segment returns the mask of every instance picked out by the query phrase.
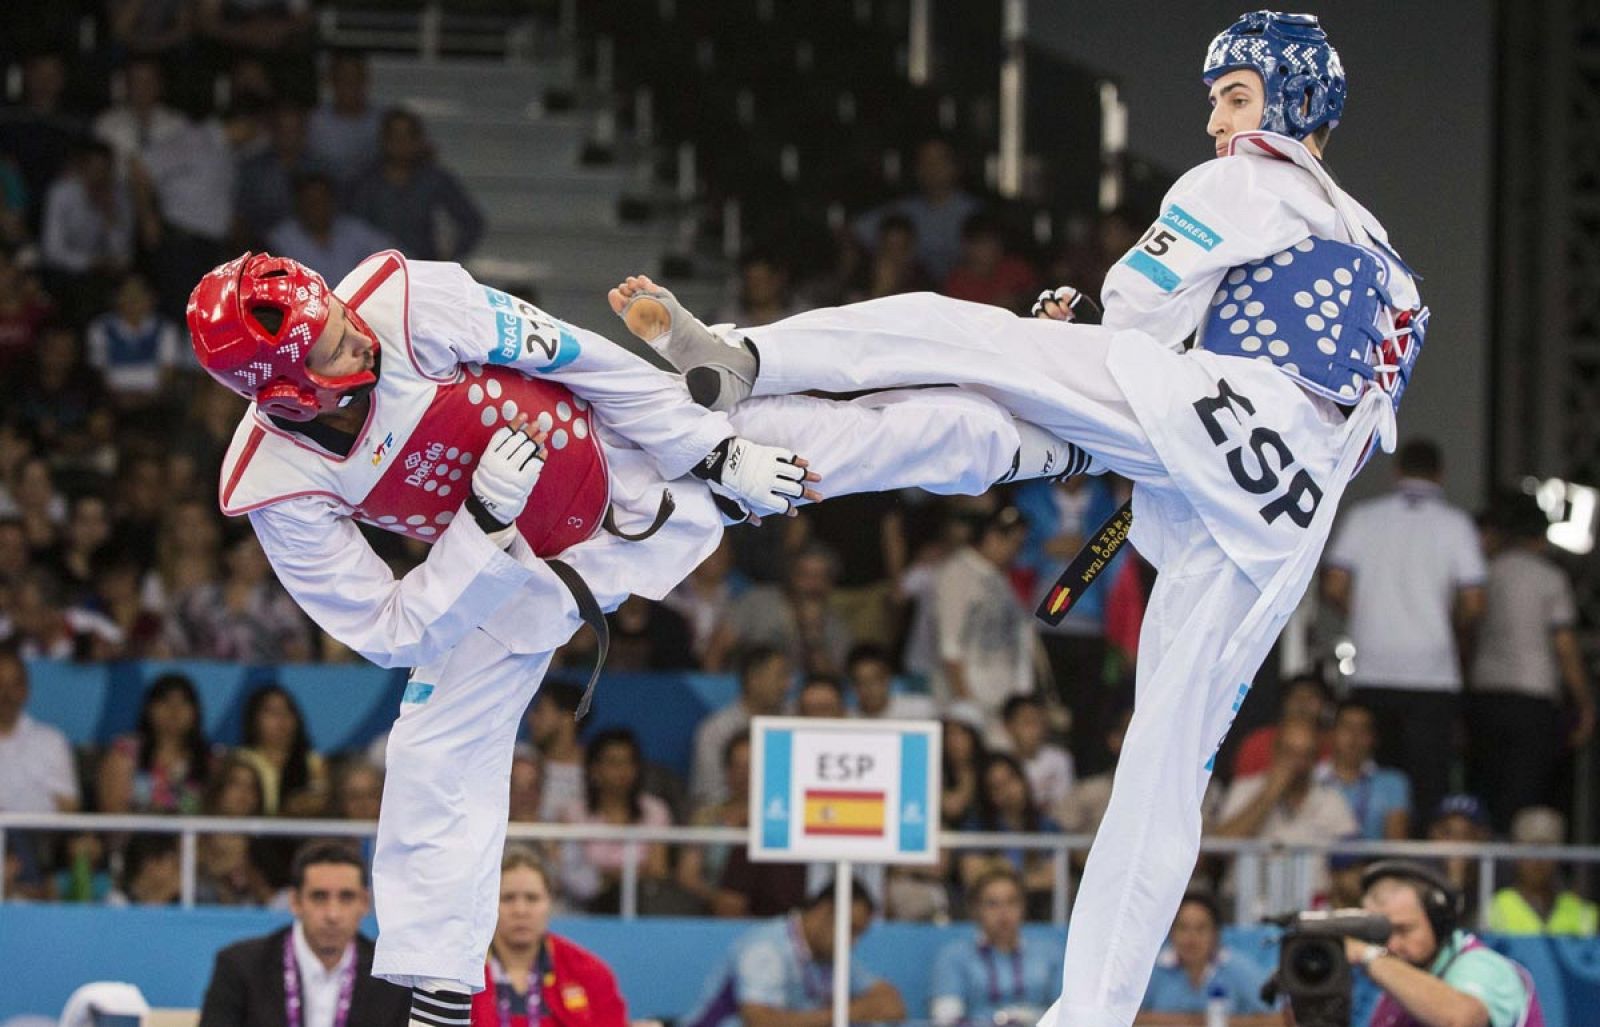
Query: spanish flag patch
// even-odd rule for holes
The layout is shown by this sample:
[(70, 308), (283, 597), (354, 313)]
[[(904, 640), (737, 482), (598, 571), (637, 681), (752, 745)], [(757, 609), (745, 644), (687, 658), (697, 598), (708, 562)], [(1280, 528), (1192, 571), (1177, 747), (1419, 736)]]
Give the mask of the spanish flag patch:
[(813, 836), (842, 836), (875, 837), (884, 835), (886, 821), (886, 797), (883, 791), (808, 790), (804, 794), (804, 833)]

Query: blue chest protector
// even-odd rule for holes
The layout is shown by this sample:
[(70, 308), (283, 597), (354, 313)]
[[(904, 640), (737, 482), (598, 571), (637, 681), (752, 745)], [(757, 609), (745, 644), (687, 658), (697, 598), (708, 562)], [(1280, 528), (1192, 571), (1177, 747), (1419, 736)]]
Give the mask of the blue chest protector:
[(1369, 386), (1382, 388), (1397, 407), (1423, 344), (1429, 311), (1396, 311), (1385, 283), (1389, 268), (1380, 255), (1361, 246), (1311, 237), (1286, 250), (1230, 270), (1212, 299), (1207, 318), (1200, 327), (1197, 344), (1209, 352), (1260, 359), (1273, 363), (1308, 390), (1341, 405), (1353, 405)]

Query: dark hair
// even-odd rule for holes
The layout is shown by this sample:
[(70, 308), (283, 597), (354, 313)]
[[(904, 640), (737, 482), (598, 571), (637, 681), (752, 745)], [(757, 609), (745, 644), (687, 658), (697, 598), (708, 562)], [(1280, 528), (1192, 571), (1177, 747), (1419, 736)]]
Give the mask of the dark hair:
[(23, 668), (26, 673), (26, 663), (22, 655), (20, 640), (14, 636), (0, 639), (0, 662), (12, 662)]
[(1359, 711), (1365, 713), (1376, 722), (1376, 714), (1371, 705), (1360, 699), (1352, 698), (1341, 701), (1336, 707), (1333, 719), (1335, 723), (1348, 711)]
[(997, 218), (986, 210), (979, 210), (968, 216), (962, 224), (960, 235), (961, 239), (965, 241), (982, 236), (992, 236), (998, 238), (1002, 236), (1001, 226)]
[[(974, 751), (973, 758), (976, 765), (981, 768), (988, 756), (987, 747), (981, 731), (965, 721), (946, 717), (942, 722), (942, 730), (947, 733), (953, 728), (966, 731), (972, 739)], [(948, 746), (941, 745), (941, 759), (943, 774), (942, 780), (946, 782), (954, 781), (956, 776), (956, 768)]]
[(1044, 703), (1036, 697), (1029, 694), (1014, 694), (1007, 699), (1002, 708), (1002, 722), (1009, 722), (1015, 714), (1026, 707), (1031, 707), (1044, 710)]
[(181, 694), (194, 711), (194, 720), (181, 742), (187, 757), (186, 780), (194, 784), (203, 784), (207, 778), (210, 749), (203, 730), (201, 705), (193, 683), (186, 675), (171, 673), (156, 678), (149, 686), (142, 701), (137, 728), (140, 769), (148, 771), (152, 768), (155, 753), (156, 741), (152, 718), (152, 706), (174, 693)]
[(1286, 698), (1290, 691), (1297, 688), (1308, 686), (1316, 690), (1325, 703), (1330, 702), (1334, 699), (1333, 690), (1319, 674), (1307, 672), (1294, 675), (1282, 684), (1282, 697)]
[(775, 647), (764, 645), (755, 645), (746, 649), (740, 654), (737, 664), (737, 674), (740, 690), (744, 693), (749, 678), (759, 669), (774, 659), (786, 657), (784, 653)]
[(1536, 498), (1518, 489), (1505, 489), (1497, 492), (1483, 518), (1486, 526), (1497, 529), (1514, 539), (1545, 539), (1550, 525), (1550, 520)]
[(1439, 445), (1431, 439), (1417, 438), (1407, 442), (1400, 447), (1396, 455), (1396, 465), (1401, 475), (1434, 479), (1439, 477), (1443, 471), (1443, 456)]
[(388, 132), (392, 124), (403, 121), (407, 123), (419, 134), (424, 134), (424, 128), (422, 120), (417, 113), (407, 108), (399, 106), (393, 106), (383, 112), (380, 122), (380, 133)]
[(867, 662), (879, 662), (886, 665), (893, 671), (894, 662), (889, 653), (883, 646), (872, 642), (863, 642), (855, 645), (849, 650), (845, 662), (847, 670), (853, 672), (857, 665)]
[(1223, 922), (1221, 907), (1215, 895), (1206, 890), (1195, 888), (1186, 892), (1180, 901), (1180, 907), (1191, 904), (1199, 906), (1205, 910), (1211, 919), (1213, 928), (1220, 929)]
[[(830, 878), (827, 882), (819, 886), (807, 895), (802, 909), (808, 911), (833, 902), (836, 879)], [(876, 901), (861, 880), (852, 875), (850, 882), (850, 894), (852, 906), (859, 904), (866, 906), (870, 915), (877, 912)]]
[(542, 684), (534, 702), (550, 701), (565, 713), (575, 716), (581, 702), (582, 690), (564, 682), (547, 681)]
[(1005, 765), (1017, 776), (1024, 790), (1025, 806), (1020, 830), (1024, 832), (1035, 832), (1039, 830), (1041, 815), (1023, 765), (1011, 755), (1004, 753), (990, 753), (981, 764), (977, 790), (977, 812), (980, 830), (994, 831), (1005, 830), (1007, 826), (1000, 823), (1000, 810), (993, 804), (987, 783), (990, 770), (999, 765)]
[(294, 855), (290, 871), (291, 886), (297, 892), (303, 889), (307, 868), (318, 865), (346, 865), (355, 867), (358, 871), (363, 888), (368, 886), (367, 868), (358, 851), (346, 841), (330, 839), (313, 839), (300, 847)]
[(297, 196), (305, 190), (315, 187), (322, 187), (332, 192), (334, 188), (333, 180), (329, 175), (319, 170), (312, 169), (298, 172), (294, 175), (292, 182), (294, 194)]
[(877, 236), (881, 238), (890, 231), (901, 230), (916, 238), (917, 232), (915, 224), (906, 214), (894, 212), (885, 215), (880, 219), (877, 230)]
[(722, 767), (726, 767), (730, 761), (734, 751), (739, 745), (751, 745), (751, 738), (749, 730), (745, 728), (727, 739), (722, 748)]
[(637, 771), (627, 798), (630, 819), (630, 823), (638, 823), (642, 818), (643, 770), (643, 754), (637, 739), (631, 730), (624, 728), (614, 728), (599, 732), (587, 743), (584, 756), (584, 781), (586, 805), (591, 812), (597, 808), (597, 792), (594, 782), (594, 770), (604, 749), (613, 746), (622, 746), (628, 749), (637, 767)]
[(830, 673), (816, 673), (805, 676), (801, 684), (801, 691), (815, 685), (819, 685), (831, 689), (843, 703), (846, 692), (844, 684), (838, 676)]
[(257, 720), (267, 701), (274, 696), (282, 696), (297, 723), (289, 754), (283, 770), (279, 791), (280, 800), (310, 785), (309, 760), (311, 749), (303, 714), (292, 695), (278, 683), (269, 683), (256, 689), (247, 698), (244, 719), (244, 745), (248, 748), (258, 748), (260, 741), (257, 726)]
[(123, 852), (123, 865), (122, 880), (125, 888), (137, 879), (147, 864), (157, 859), (178, 853), (178, 840), (176, 835), (168, 834), (135, 834), (129, 840)]
[(1000, 881), (1010, 882), (1025, 898), (1026, 889), (1020, 874), (1008, 863), (996, 861), (991, 863), (980, 872), (966, 890), (968, 905), (975, 909), (983, 893), (993, 884)]
[(260, 772), (255, 763), (235, 753), (228, 753), (211, 774), (204, 793), (202, 809), (206, 815), (220, 815), (219, 806), (222, 792), (227, 786), (228, 779), (235, 769), (243, 769), (250, 774), (255, 785), (257, 799), (256, 806), (256, 816), (262, 815), (264, 808), (265, 794)]
[(1019, 509), (1015, 506), (1008, 503), (997, 508), (981, 520), (976, 535), (976, 541), (980, 541), (992, 534), (1009, 534), (1018, 530), (1025, 530), (1026, 523)]

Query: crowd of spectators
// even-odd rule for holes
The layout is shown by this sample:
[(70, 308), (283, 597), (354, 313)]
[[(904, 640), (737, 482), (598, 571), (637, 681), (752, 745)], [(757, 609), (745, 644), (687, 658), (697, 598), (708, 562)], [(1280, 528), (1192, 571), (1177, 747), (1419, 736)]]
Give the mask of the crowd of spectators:
[[(264, 665), (352, 658), (298, 612), (245, 524), (223, 522), (214, 506), (215, 474), (242, 406), (197, 375), (179, 326), (187, 290), (205, 269), (248, 246), (296, 257), (335, 281), (371, 250), (394, 245), (418, 259), (460, 259), (483, 237), (484, 221), (462, 185), (435, 157), (416, 113), (373, 108), (362, 54), (315, 51), (301, 3), (248, 28), (219, 21), (220, 0), (170, 24), (151, 13), (167, 5), (114, 2), (117, 48), (104, 81), (69, 82), (70, 52), (43, 48), (20, 59), (19, 91), (0, 113), (0, 792), (0, 810), (375, 818), (381, 801), (382, 750), (319, 754), (290, 692), (269, 684), (248, 697), (234, 750), (207, 741), (199, 695), (181, 674), (157, 678), (145, 694), (136, 732), (94, 752), (73, 753), (58, 730), (27, 717), (28, 660), (213, 659)], [(1106, 807), (1132, 707), (1131, 680), (1150, 569), (1127, 553), (1057, 629), (1041, 629), (1030, 614), (1058, 568), (1129, 493), (1129, 484), (1110, 475), (946, 499), (917, 492), (851, 498), (735, 533), (662, 603), (632, 600), (611, 616), (612, 669), (733, 673), (739, 695), (699, 723), (686, 780), (653, 763), (629, 731), (579, 734), (573, 690), (551, 683), (537, 695), (508, 785), (515, 822), (746, 825), (751, 717), (767, 714), (939, 719), (944, 726), (943, 823), (969, 832), (1094, 832)], [(1207, 824), (1211, 835), (1291, 842), (1337, 838), (1564, 839), (1561, 755), (1590, 741), (1596, 709), (1577, 648), (1572, 590), (1542, 548), (1542, 514), (1523, 497), (1505, 497), (1479, 523), (1444, 502), (1438, 448), (1418, 441), (1400, 454), (1395, 492), (1347, 511), (1328, 556), (1320, 602), (1346, 624), (1357, 654), (1353, 679), (1335, 682), (1327, 665), (1261, 693), (1282, 714), (1223, 750)], [(1137, 216), (1114, 212), (1081, 245), (1043, 261), (1026, 260), (944, 140), (930, 137), (914, 150), (915, 190), (862, 214), (837, 233), (835, 266), (798, 281), (781, 248), (753, 246), (740, 263), (729, 319), (753, 326), (811, 306), (926, 288), (1023, 311), (1045, 281), (1098, 290), (1099, 272), (1136, 234)], [(89, 833), (8, 840), (5, 894), (83, 902), (168, 903), (178, 899), (178, 856), (170, 838)], [(742, 846), (678, 849), (653, 843), (638, 850), (642, 910), (759, 917), (815, 908), (822, 868), (750, 862)], [(866, 904), (891, 916), (936, 919), (995, 907), (993, 933), (1009, 931), (1000, 906), (1047, 917), (1056, 873), (1045, 854), (1000, 848), (864, 877)], [(288, 902), (292, 843), (240, 834), (206, 836), (198, 854), (201, 901), (244, 905)], [(1548, 862), (1524, 861), (1489, 911), (1505, 928), (1594, 929), (1594, 913)], [(627, 850), (611, 842), (543, 846), (553, 892), (568, 909), (615, 910)], [(1361, 865), (1333, 860), (1296, 883), (1306, 904), (1348, 901)], [(399, 573), (426, 555), (414, 542), (370, 536)], [(1198, 882), (1228, 897), (1241, 887), (1230, 867), (1202, 860)], [(1445, 871), (1472, 896), (1476, 861), (1454, 860)], [(1184, 931), (1200, 936), (1217, 907), (1198, 902)], [(320, 67), (324, 99), (306, 95)], [(1453, 727), (1467, 726), (1464, 762)]]

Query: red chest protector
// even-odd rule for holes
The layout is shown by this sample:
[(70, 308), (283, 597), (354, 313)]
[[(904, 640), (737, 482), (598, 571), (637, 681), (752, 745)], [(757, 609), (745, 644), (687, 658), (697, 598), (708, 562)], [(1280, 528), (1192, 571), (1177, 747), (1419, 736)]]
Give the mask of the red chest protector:
[(454, 517), (469, 494), (473, 465), (495, 430), (521, 414), (549, 433), (547, 463), (517, 526), (527, 543), (541, 557), (550, 557), (591, 536), (601, 526), (609, 506), (609, 479), (604, 452), (594, 435), (587, 404), (563, 386), (501, 368), (463, 365), (448, 380), (429, 377), (413, 357), (406, 305), (408, 292), (406, 264), (397, 253), (372, 256), (334, 290), (380, 339), (385, 357), (366, 423), (347, 457), (331, 455), (251, 412), (240, 425), (223, 466), (221, 507), (232, 516), (298, 496), (323, 495), (342, 501), (353, 518), (430, 543)]

